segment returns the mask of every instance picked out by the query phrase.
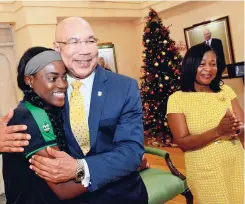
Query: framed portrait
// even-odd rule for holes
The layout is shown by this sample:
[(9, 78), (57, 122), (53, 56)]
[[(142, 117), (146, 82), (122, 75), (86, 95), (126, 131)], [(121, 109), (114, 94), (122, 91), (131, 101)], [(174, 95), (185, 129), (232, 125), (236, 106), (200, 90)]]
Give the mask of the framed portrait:
[[(219, 57), (221, 63), (223, 63), (225, 69), (224, 69), (222, 77), (224, 78), (229, 77), (228, 70), (226, 65), (235, 63), (234, 62), (234, 56), (231, 37), (230, 31), (229, 20), (228, 16), (220, 18), (213, 20), (207, 21), (199, 23), (187, 28), (184, 28), (184, 31), (187, 48), (189, 48), (193, 46), (194, 45), (201, 43), (205, 43), (211, 46), (216, 52)], [(209, 36), (211, 40), (207, 40), (208, 38)]]
[(117, 73), (118, 72), (117, 67), (116, 59), (115, 50), (114, 44), (110, 43), (100, 43), (99, 45), (98, 43), (99, 60), (99, 65), (106, 69)]

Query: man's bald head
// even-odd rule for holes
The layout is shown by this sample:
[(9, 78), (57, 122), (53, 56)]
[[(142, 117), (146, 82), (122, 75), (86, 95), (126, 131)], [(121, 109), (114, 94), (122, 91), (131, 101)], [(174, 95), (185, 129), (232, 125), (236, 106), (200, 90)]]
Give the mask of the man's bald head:
[(69, 17), (63, 20), (57, 25), (55, 33), (55, 40), (58, 41), (59, 41), (64, 38), (66, 34), (67, 34), (69, 30), (72, 31), (77, 27), (82, 27), (89, 28), (93, 33), (92, 28), (88, 22), (82, 18), (80, 17)]
[(204, 37), (205, 41), (207, 41), (211, 39), (211, 33), (209, 29), (205, 29), (204, 32)]

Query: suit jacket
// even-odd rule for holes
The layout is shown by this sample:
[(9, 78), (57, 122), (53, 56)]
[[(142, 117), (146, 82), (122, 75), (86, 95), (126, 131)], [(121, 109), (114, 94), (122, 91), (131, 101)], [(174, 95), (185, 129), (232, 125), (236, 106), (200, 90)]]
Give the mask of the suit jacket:
[[(226, 66), (224, 54), (222, 42), (221, 40), (214, 38), (212, 38), (211, 43), (211, 45), (210, 45), (215, 51), (220, 61), (220, 67), (222, 68), (223, 72)], [(206, 43), (206, 41), (203, 42)]]
[[(142, 156), (144, 152), (143, 138), (142, 107), (137, 81), (128, 77), (111, 72), (106, 71), (98, 65), (96, 69), (93, 85), (88, 123), (89, 123), (90, 139), (91, 150), (85, 157), (75, 139), (70, 126), (69, 115), (69, 102), (67, 96), (63, 114), (64, 118), (64, 127), (72, 157), (78, 158), (84, 158), (87, 162), (90, 173), (91, 183), (88, 190), (93, 191), (101, 189), (105, 186), (109, 186), (109, 190), (117, 182), (123, 182), (118, 186), (117, 184), (118, 192), (123, 190), (123, 188), (130, 184), (130, 179), (126, 182), (120, 181), (122, 177), (128, 176), (132, 175), (132, 180), (135, 186), (136, 182), (139, 189), (134, 186), (134, 189), (142, 194), (147, 193), (141, 179), (135, 170), (141, 163)], [(115, 202), (119, 202), (117, 199)]]

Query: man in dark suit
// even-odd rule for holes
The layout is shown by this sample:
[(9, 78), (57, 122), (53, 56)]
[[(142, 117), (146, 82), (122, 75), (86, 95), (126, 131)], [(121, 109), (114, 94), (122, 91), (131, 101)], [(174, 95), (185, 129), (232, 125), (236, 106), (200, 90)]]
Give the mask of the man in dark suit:
[[(84, 19), (77, 17), (72, 17), (64, 20), (57, 25), (56, 33), (54, 45), (56, 51), (60, 53), (63, 60), (68, 70), (68, 83), (69, 85), (66, 96), (66, 104), (63, 112), (64, 120), (64, 127), (70, 152), (70, 155), (63, 152), (48, 148), (47, 151), (50, 157), (48, 158), (35, 155), (31, 160), (31, 168), (41, 177), (53, 183), (58, 183), (73, 180), (80, 182), (83, 187), (87, 188), (89, 192), (82, 199), (89, 203), (103, 204), (116, 203), (139, 203), (143, 204), (148, 202), (148, 196), (143, 182), (136, 169), (140, 166), (142, 157), (144, 152), (143, 135), (142, 112), (141, 100), (137, 83), (137, 81), (128, 77), (111, 72), (105, 71), (102, 67), (98, 65), (98, 53), (97, 42), (92, 28)], [(74, 113), (69, 110), (74, 109), (73, 97), (82, 94), (83, 110), (84, 115), (80, 126), (81, 137), (80, 139), (72, 120)], [(80, 82), (81, 86), (73, 96), (73, 92), (76, 88), (73, 86), (74, 82)], [(5, 137), (8, 133), (0, 127), (0, 136)], [(76, 106), (78, 111), (82, 105)], [(74, 203), (81, 203), (79, 200)], [(11, 130), (11, 134), (16, 132)], [(73, 189), (77, 192), (79, 189)]]
[(220, 60), (220, 64), (223, 71), (226, 67), (225, 59), (224, 54), (222, 42), (220, 39), (212, 38), (211, 33), (209, 29), (205, 29), (204, 32), (204, 39), (205, 39), (204, 43), (212, 47), (215, 51), (218, 56), (219, 60)]

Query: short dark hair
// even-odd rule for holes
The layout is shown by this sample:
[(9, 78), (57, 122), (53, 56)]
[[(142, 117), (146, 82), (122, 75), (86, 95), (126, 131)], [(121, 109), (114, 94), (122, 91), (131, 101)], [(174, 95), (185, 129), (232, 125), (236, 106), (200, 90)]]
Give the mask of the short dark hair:
[(26, 66), (30, 59), (31, 59), (38, 54), (43, 52), (46, 51), (51, 50), (53, 49), (38, 46), (30, 48), (24, 53), (19, 62), (17, 70), (18, 74), (17, 75), (17, 79), (18, 87), (24, 92), (30, 90), (30, 88), (29, 86), (25, 84), (24, 78), (24, 74)]
[(196, 80), (196, 78), (197, 70), (202, 60), (205, 53), (211, 51), (212, 51), (216, 54), (217, 68), (217, 73), (215, 79), (211, 82), (210, 87), (214, 92), (218, 92), (221, 90), (220, 87), (222, 80), (221, 81), (222, 73), (222, 69), (220, 66), (220, 62), (215, 51), (209, 46), (204, 43), (202, 43), (194, 46), (189, 49), (185, 55), (182, 65), (181, 70), (181, 90), (184, 92), (195, 92), (194, 84)]

